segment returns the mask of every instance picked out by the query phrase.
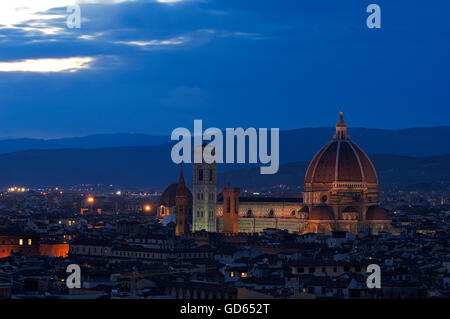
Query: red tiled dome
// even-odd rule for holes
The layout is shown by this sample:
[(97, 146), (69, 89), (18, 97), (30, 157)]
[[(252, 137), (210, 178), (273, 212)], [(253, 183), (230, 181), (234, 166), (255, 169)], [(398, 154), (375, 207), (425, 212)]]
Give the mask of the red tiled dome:
[(390, 219), (388, 214), (386, 211), (386, 210), (379, 206), (371, 206), (367, 211), (366, 216), (366, 220), (388, 220)]
[(378, 183), (376, 172), (373, 164), (365, 152), (357, 145), (351, 141), (346, 131), (346, 126), (341, 113), (339, 121), (336, 126), (336, 133), (333, 139), (328, 143), (315, 155), (308, 168), (305, 177), (305, 183), (321, 183), (344, 182), (355, 182)]
[[(160, 198), (159, 205), (163, 205), (168, 207), (175, 206), (176, 204), (176, 199), (177, 193), (178, 183), (174, 183), (165, 189)], [(192, 194), (188, 188), (184, 187), (185, 194), (188, 198), (188, 203), (192, 203)]]
[(160, 205), (169, 206), (175, 206), (176, 195), (177, 185), (178, 185), (176, 182), (165, 189), (160, 198)]
[(319, 205), (321, 206), (316, 206), (312, 208), (309, 214), (309, 219), (312, 220), (334, 220), (334, 216), (332, 208), (326, 205)]
[(172, 184), (167, 188), (165, 189), (160, 198), (159, 205), (169, 206), (168, 207), (176, 205), (176, 200), (177, 196), (180, 197), (187, 197), (188, 201), (188, 205), (192, 205), (193, 198), (192, 194), (185, 184), (183, 171), (181, 167), (180, 172), (179, 182)]

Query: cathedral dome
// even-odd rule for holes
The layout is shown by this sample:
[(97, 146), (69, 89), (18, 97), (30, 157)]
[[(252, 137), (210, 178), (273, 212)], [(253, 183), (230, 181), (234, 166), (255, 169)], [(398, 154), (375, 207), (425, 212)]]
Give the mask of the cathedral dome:
[[(161, 196), (159, 201), (159, 205), (163, 205), (167, 207), (176, 206), (177, 188), (180, 194), (180, 190), (178, 186), (178, 183), (174, 183), (165, 189)], [(192, 203), (192, 194), (188, 188), (183, 186), (182, 191), (182, 195), (187, 196), (188, 200), (188, 203)]]
[(178, 184), (176, 182), (165, 189), (160, 198), (160, 200), (159, 204), (162, 205), (169, 207), (170, 206), (175, 206), (176, 194)]
[(386, 210), (379, 206), (372, 206), (368, 208), (366, 215), (366, 220), (388, 220), (390, 219)]
[(308, 168), (305, 177), (305, 183), (327, 183), (340, 182), (351, 183), (353, 182), (358, 183), (363, 182), (371, 184), (378, 184), (376, 172), (373, 164), (365, 152), (357, 145), (351, 141), (347, 132), (347, 127), (341, 111), (339, 120), (336, 126), (336, 133), (331, 141), (328, 143), (315, 155)]
[(309, 219), (312, 220), (333, 220), (334, 216), (332, 208), (326, 205), (319, 205), (321, 206), (316, 206), (312, 208), (309, 214)]

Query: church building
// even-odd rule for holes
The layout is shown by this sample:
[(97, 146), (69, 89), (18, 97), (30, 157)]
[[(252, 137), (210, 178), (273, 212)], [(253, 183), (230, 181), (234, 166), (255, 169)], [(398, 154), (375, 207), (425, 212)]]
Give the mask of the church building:
[[(181, 234), (187, 232), (186, 219), (192, 207), (192, 218), (190, 230), (194, 232), (204, 230), (209, 232), (244, 233), (257, 233), (269, 228), (282, 229), (294, 233), (330, 233), (334, 231), (348, 231), (354, 233), (364, 230), (374, 233), (382, 231), (392, 231), (389, 215), (379, 204), (378, 178), (373, 164), (367, 154), (355, 143), (351, 140), (341, 111), (336, 127), (336, 132), (330, 141), (317, 152), (310, 163), (305, 176), (304, 183), (303, 198), (299, 198), (240, 196), (240, 188), (225, 188), (217, 195), (217, 168), (215, 163), (211, 164), (203, 163), (193, 165), (193, 194), (185, 187), (181, 172), (179, 186), (182, 182), (183, 188), (173, 184), (162, 194), (158, 211), (158, 217), (163, 218), (174, 211), (177, 215), (177, 233)], [(178, 189), (183, 195), (177, 196)]]

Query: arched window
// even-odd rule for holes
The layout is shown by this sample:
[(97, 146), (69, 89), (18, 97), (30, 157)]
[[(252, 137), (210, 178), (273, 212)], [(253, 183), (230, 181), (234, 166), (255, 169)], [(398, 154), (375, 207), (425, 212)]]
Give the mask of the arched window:
[(294, 209), (291, 213), (292, 216), (295, 216), (296, 214), (295, 210)]
[(247, 216), (250, 217), (252, 217), (252, 211), (250, 208), (247, 212)]
[(269, 217), (274, 217), (274, 211), (272, 208), (269, 212)]

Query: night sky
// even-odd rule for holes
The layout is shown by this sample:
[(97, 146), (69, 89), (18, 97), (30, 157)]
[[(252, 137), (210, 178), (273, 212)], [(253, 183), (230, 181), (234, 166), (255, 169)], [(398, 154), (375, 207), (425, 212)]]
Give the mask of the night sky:
[[(193, 129), (193, 119), (202, 119), (205, 127), (277, 127), (284, 129), (335, 125), (341, 107), (349, 126), (398, 129), (408, 127), (450, 125), (450, 1), (383, 0), (309, 0), (254, 1), (244, 0), (86, 0), (80, 1), (83, 21), (80, 29), (69, 29), (66, 25), (66, 5), (74, 4), (75, 0), (16, 0), (0, 2), (0, 138), (15, 137), (51, 138), (99, 133), (132, 132), (165, 135), (180, 126)], [(381, 6), (381, 29), (368, 29), (366, 25), (366, 6), (375, 2)]]

